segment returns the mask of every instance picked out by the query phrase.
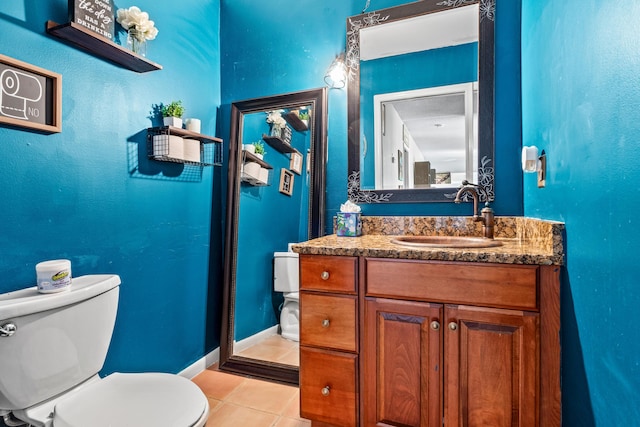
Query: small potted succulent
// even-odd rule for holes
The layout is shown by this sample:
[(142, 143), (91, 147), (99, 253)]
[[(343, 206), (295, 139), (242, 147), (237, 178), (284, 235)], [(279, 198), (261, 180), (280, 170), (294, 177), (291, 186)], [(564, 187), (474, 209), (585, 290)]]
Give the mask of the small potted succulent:
[(299, 119), (308, 127), (309, 123), (309, 114), (308, 110), (301, 110), (298, 115)]
[(254, 153), (258, 158), (263, 159), (263, 157), (266, 153), (264, 146), (265, 145), (261, 142), (256, 142), (252, 145), (254, 145)]
[(182, 117), (185, 111), (181, 101), (173, 101), (167, 105), (162, 105), (161, 111), (163, 118), (163, 122), (165, 126), (171, 126), (175, 127), (182, 128)]

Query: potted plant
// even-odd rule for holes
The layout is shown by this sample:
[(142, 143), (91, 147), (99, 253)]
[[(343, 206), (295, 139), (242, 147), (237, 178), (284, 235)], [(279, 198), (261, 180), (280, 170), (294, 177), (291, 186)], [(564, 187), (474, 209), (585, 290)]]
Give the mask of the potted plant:
[(263, 159), (263, 157), (266, 153), (264, 146), (265, 145), (261, 142), (256, 142), (253, 144), (255, 149), (254, 153), (258, 158)]
[(165, 126), (171, 126), (175, 127), (182, 128), (182, 117), (185, 111), (181, 101), (173, 101), (167, 105), (163, 105), (161, 109), (162, 114), (163, 118), (163, 122)]
[(308, 110), (301, 110), (298, 115), (299, 119), (308, 127), (309, 121), (309, 114)]

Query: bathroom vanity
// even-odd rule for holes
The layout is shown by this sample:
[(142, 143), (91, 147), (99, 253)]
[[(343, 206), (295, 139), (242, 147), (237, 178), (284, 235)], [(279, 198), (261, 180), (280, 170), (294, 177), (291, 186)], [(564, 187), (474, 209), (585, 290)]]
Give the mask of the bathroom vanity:
[(363, 225), (365, 234), (358, 238), (327, 236), (294, 246), (294, 251), (300, 253), (301, 322), (300, 361), (301, 416), (312, 420), (314, 426), (460, 426), (560, 426), (560, 349), (559, 276), (563, 259), (562, 224), (522, 218), (496, 218), (496, 237), (502, 246), (485, 248), (405, 247), (391, 242), (398, 234), (479, 235), (476, 225), (464, 218), (366, 217)]

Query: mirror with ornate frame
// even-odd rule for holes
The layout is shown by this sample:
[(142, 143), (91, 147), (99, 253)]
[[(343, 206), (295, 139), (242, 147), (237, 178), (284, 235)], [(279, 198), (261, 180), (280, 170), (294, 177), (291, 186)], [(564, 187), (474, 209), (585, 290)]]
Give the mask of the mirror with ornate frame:
[[(456, 181), (452, 181), (449, 185), (402, 185), (409, 182), (409, 173), (418, 173), (418, 165), (410, 162), (413, 157), (407, 155), (407, 125), (398, 126), (397, 146), (388, 151), (387, 168), (392, 167), (391, 175), (396, 174), (390, 185), (381, 185), (382, 179), (374, 174), (372, 158), (382, 152), (377, 135), (389, 130), (378, 116), (384, 116), (390, 105), (376, 99), (392, 99), (391, 92), (401, 93), (422, 90), (438, 91), (445, 87), (456, 87), (463, 84), (473, 85), (469, 94), (442, 106), (452, 110), (455, 103), (468, 112), (458, 119), (465, 123), (461, 157), (457, 163), (462, 163), (466, 176), (460, 179), (467, 179), (481, 185), (479, 194), (482, 201), (492, 201), (494, 196), (494, 39), (495, 0), (423, 0), (395, 7), (364, 13), (347, 19), (348, 119), (348, 198), (357, 203), (450, 202), (455, 196)], [(440, 58), (447, 58), (445, 49), (453, 49), (468, 53), (463, 62), (472, 64), (474, 77), (460, 76), (453, 61), (447, 62), (447, 69)], [(456, 26), (451, 24), (451, 15), (470, 15), (462, 10), (472, 10), (477, 21), (477, 41), (469, 40), (468, 25), (459, 26), (466, 31), (455, 30), (455, 34), (449, 34)], [(384, 56), (391, 76), (381, 79), (374, 76), (389, 76), (378, 71), (367, 71)], [(441, 66), (445, 71), (433, 81), (419, 76)], [(406, 46), (422, 39), (439, 39), (443, 39), (428, 47)], [(422, 37), (415, 32), (426, 27), (434, 28), (433, 35)], [(379, 80), (394, 80), (394, 86), (377, 89)], [(408, 55), (424, 55), (420, 67), (415, 67), (415, 58), (408, 59)], [(400, 43), (393, 42), (398, 34), (412, 35)], [(371, 44), (383, 52), (378, 56), (369, 48)], [(433, 167), (429, 171), (432, 184), (437, 172)], [(426, 116), (419, 120), (426, 122), (432, 119)], [(412, 67), (405, 72), (404, 64)], [(428, 23), (420, 22), (428, 18)]]
[[(324, 232), (327, 114), (327, 89), (316, 89), (241, 101), (232, 103), (229, 156), (223, 285), (223, 310), (220, 351), (220, 369), (290, 384), (298, 384), (298, 367), (294, 362), (280, 361), (257, 351), (250, 353), (243, 351), (240, 342), (277, 331), (282, 294), (273, 291), (273, 252), (287, 251), (287, 244), (323, 236)], [(267, 118), (271, 112), (279, 112), (290, 123), (289, 130), (294, 130), (290, 142), (272, 141), (269, 137)], [(264, 182), (248, 176), (247, 163), (258, 163), (265, 168), (272, 168)], [(259, 162), (244, 149), (257, 139), (262, 139), (267, 152)], [(299, 119), (307, 117), (302, 111), (309, 113), (308, 124), (302, 126)], [(295, 114), (296, 120), (291, 119), (291, 114)]]

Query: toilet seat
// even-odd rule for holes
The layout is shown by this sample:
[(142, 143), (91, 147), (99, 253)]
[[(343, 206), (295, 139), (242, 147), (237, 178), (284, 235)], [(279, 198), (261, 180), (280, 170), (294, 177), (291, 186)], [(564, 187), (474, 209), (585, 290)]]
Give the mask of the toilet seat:
[(197, 386), (185, 378), (176, 375), (159, 373), (124, 374), (114, 373), (58, 401), (54, 409), (53, 420), (53, 427), (107, 427), (111, 426), (126, 427), (159, 427), (163, 426), (190, 427), (203, 426), (206, 421), (209, 409), (208, 400)]

